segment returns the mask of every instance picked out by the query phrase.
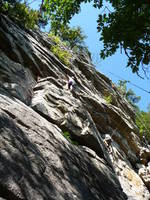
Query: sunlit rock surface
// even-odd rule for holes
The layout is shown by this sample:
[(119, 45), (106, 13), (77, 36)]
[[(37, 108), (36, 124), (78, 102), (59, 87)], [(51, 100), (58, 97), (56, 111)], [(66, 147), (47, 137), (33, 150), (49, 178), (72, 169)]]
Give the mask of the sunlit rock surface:
[[(51, 39), (47, 37), (47, 34), (37, 31), (23, 30), (4, 16), (0, 16), (0, 199), (17, 200), (23, 199), (32, 200), (98, 200), (148, 200), (150, 196), (150, 184), (149, 180), (150, 172), (149, 168), (150, 164), (150, 153), (149, 146), (143, 143), (138, 136), (138, 131), (134, 121), (135, 114), (132, 108), (127, 102), (119, 93), (117, 89), (109, 79), (95, 70), (88, 55), (78, 55), (70, 51), (72, 57), (70, 62), (70, 66), (63, 65), (59, 59), (50, 51), (50, 46), (54, 44)], [(67, 75), (74, 76), (76, 82), (76, 86), (72, 92), (67, 89)], [(65, 131), (69, 132), (72, 138), (78, 145), (71, 144), (63, 135)], [(111, 140), (108, 148), (104, 141), (106, 134), (111, 136)], [(105, 100), (107, 96), (111, 96), (111, 104)]]

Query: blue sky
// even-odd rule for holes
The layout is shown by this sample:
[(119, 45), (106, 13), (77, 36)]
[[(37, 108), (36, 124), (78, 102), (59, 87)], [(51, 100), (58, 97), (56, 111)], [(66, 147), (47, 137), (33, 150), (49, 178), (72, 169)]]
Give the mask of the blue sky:
[[(98, 19), (98, 14), (102, 12), (104, 8), (100, 10), (96, 9), (91, 5), (93, 4), (82, 4), (81, 8), (81, 12), (77, 15), (74, 16), (71, 21), (71, 27), (74, 26), (80, 26), (83, 30), (87, 38), (85, 41), (87, 46), (88, 46), (91, 53), (92, 53), (93, 61), (95, 65), (97, 70), (104, 74), (108, 77), (115, 83), (117, 83), (121, 78), (127, 80), (128, 80), (134, 84), (145, 89), (145, 90), (150, 91), (150, 80), (144, 79), (146, 80), (144, 80), (140, 78), (135, 74), (133, 74), (130, 68), (126, 68), (127, 59), (125, 55), (120, 53), (120, 50), (114, 55), (103, 60), (99, 58), (99, 53), (102, 48), (103, 48), (103, 44), (100, 40), (99, 42), (100, 34), (101, 33), (97, 33), (97, 24), (96, 20)], [(133, 90), (137, 96), (141, 96), (141, 99), (138, 105), (140, 109), (146, 111), (147, 109), (148, 103), (150, 103), (150, 93), (147, 93), (128, 83), (127, 86)], [(107, 5), (111, 9), (110, 5), (106, 4), (103, 6)], [(120, 78), (116, 77), (115, 75), (119, 76)]]
[[(81, 7), (81, 12), (73, 17), (71, 21), (70, 26), (80, 26), (87, 37), (85, 41), (86, 45), (88, 46), (90, 51), (92, 54), (93, 62), (95, 65), (97, 70), (104, 74), (111, 79), (115, 84), (119, 81), (117, 80), (123, 79), (127, 80), (140, 87), (146, 89), (144, 90), (150, 91), (150, 80), (144, 79), (146, 80), (144, 80), (140, 78), (135, 74), (133, 74), (130, 68), (126, 68), (126, 64), (127, 60), (126, 56), (124, 54), (120, 54), (120, 53), (119, 49), (116, 54), (103, 60), (99, 58), (99, 53), (102, 48), (103, 48), (103, 44), (100, 40), (99, 42), (100, 34), (101, 33), (97, 33), (97, 24), (96, 20), (98, 19), (98, 14), (100, 14), (104, 9), (103, 7), (100, 11), (99, 9), (95, 9), (92, 5), (92, 3), (88, 3), (86, 4), (82, 4)], [(127, 87), (132, 89), (136, 94), (137, 96), (141, 96), (141, 99), (138, 105), (140, 109), (146, 111), (147, 109), (148, 103), (150, 103), (150, 93), (147, 93), (128, 83)], [(38, 8), (38, 2), (42, 2), (38, 0), (31, 4), (33, 8)], [(105, 3), (104, 6), (108, 6), (111, 11), (112, 9), (109, 5)], [(115, 76), (119, 76), (121, 78), (119, 78)]]

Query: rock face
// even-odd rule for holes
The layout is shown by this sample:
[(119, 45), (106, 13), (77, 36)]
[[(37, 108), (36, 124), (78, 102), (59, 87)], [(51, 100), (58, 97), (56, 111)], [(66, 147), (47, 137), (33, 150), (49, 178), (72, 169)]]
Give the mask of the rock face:
[[(111, 200), (148, 200), (150, 196), (150, 184), (149, 180), (150, 172), (150, 148), (140, 140), (138, 136), (138, 130), (134, 122), (134, 112), (128, 103), (119, 93), (108, 78), (96, 71), (87, 55), (77, 55), (69, 50), (72, 57), (69, 66), (63, 65), (59, 59), (50, 51), (53, 41), (45, 34), (38, 31), (23, 30), (6, 17), (1, 15), (0, 18), (0, 199), (15, 200)], [(67, 89), (67, 75), (75, 77), (76, 85), (72, 92)], [(65, 132), (69, 133), (71, 138), (76, 141), (79, 145), (74, 145), (63, 136)], [(111, 139), (108, 145), (104, 135), (110, 135)], [(111, 104), (104, 99), (108, 96), (111, 96)]]

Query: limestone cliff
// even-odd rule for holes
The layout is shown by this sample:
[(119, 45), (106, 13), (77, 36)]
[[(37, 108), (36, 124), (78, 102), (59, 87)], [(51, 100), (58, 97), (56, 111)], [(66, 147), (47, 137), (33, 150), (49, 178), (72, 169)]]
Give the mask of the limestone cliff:
[[(148, 146), (139, 139), (138, 134), (138, 130), (134, 122), (134, 112), (129, 104), (119, 93), (108, 78), (94, 69), (90, 59), (87, 55), (78, 55), (70, 51), (71, 56), (70, 65), (66, 67), (49, 49), (54, 43), (46, 34), (39, 31), (24, 30), (15, 24), (6, 17), (1, 15), (0, 18), (0, 199), (11, 200), (119, 200), (146, 200), (150, 199), (150, 150)], [(67, 75), (75, 77), (76, 86), (72, 92), (68, 90), (66, 85)], [(74, 145), (63, 136), (66, 131), (70, 134), (73, 139), (78, 142), (78, 145)], [(110, 135), (112, 139), (108, 149), (103, 140), (106, 135)], [(104, 98), (111, 95), (111, 103), (108, 103)]]

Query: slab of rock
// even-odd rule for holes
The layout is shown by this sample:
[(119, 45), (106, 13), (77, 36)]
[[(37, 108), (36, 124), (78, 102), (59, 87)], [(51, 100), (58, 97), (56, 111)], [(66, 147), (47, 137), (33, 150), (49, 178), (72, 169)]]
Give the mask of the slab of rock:
[(46, 120), (30, 108), (16, 99), (12, 99), (4, 95), (0, 95), (0, 175), (0, 185), (3, 189), (0, 193), (1, 197), (8, 199), (40, 200), (49, 199), (65, 200), (70, 199), (85, 199), (90, 200), (107, 199), (122, 200), (126, 199), (126, 195), (123, 193), (116, 176), (103, 160), (99, 159), (90, 149), (90, 156), (88, 151), (84, 148), (72, 145), (64, 138), (60, 129), (56, 126)]
[[(54, 43), (48, 35), (39, 31), (33, 31), (20, 28), (4, 15), (0, 15), (0, 175), (0, 196), (2, 199), (13, 200), (27, 199), (32, 200), (58, 199), (59, 200), (71, 199), (86, 200), (117, 200), (125, 199), (148, 200), (150, 195), (148, 190), (149, 188), (149, 178), (146, 174), (149, 169), (148, 165), (149, 159), (149, 150), (140, 140), (138, 136), (138, 130), (135, 124), (135, 114), (133, 109), (130, 104), (126, 101), (109, 79), (102, 74), (96, 71), (87, 55), (74, 54), (71, 50), (67, 49), (72, 56), (69, 66), (65, 66), (49, 49)], [(76, 86), (72, 92), (67, 89), (67, 75), (75, 77)], [(78, 146), (73, 145), (66, 139), (62, 136), (64, 131), (68, 131), (73, 139), (78, 142)], [(105, 146), (103, 139), (106, 134), (110, 135), (112, 139), (109, 147)], [(109, 95), (113, 101), (110, 104), (104, 99)], [(138, 171), (137, 165), (143, 164), (144, 171)]]
[(141, 165), (141, 166), (138, 172), (139, 175), (142, 179), (149, 190), (150, 190), (150, 163), (149, 161), (148, 166)]

